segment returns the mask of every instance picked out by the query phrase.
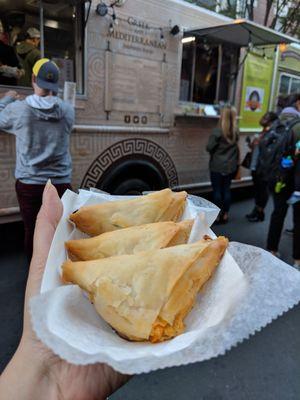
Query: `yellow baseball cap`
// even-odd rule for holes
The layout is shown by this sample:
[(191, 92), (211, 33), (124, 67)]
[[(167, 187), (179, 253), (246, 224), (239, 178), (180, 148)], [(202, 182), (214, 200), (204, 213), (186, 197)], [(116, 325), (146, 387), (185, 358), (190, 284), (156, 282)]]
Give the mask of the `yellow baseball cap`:
[(38, 60), (35, 64), (33, 68), (33, 73), (36, 78), (36, 82), (39, 87), (43, 89), (52, 90), (50, 91), (58, 92), (59, 84), (59, 69), (57, 65), (52, 61), (46, 58)]

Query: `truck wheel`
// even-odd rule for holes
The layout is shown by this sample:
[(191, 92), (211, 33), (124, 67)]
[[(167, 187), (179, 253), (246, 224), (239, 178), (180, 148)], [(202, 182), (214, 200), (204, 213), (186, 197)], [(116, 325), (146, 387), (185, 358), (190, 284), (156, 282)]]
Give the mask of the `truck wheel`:
[(168, 187), (168, 180), (161, 168), (149, 160), (133, 159), (124, 159), (120, 162), (113, 164), (97, 183), (97, 188), (116, 195), (131, 195), (140, 194), (145, 191), (153, 191), (162, 189)]
[(150, 191), (152, 190), (149, 184), (146, 182), (140, 179), (136, 179), (132, 178), (134, 179), (128, 179), (124, 181), (117, 186), (114, 190), (112, 194), (125, 195), (139, 195), (146, 191)]
[(171, 157), (165, 149), (155, 142), (144, 138), (128, 138), (115, 143), (106, 149), (92, 162), (84, 176), (80, 186), (82, 188), (97, 188), (110, 193), (138, 193), (149, 190), (154, 191), (169, 187), (178, 186), (179, 182), (177, 171), (174, 163)]

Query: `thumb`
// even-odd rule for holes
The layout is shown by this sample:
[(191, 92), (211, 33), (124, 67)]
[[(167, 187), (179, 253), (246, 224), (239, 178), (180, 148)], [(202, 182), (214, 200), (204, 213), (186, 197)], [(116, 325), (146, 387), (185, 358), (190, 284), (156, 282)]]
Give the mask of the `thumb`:
[(63, 207), (55, 187), (52, 185), (50, 179), (46, 185), (44, 190), (42, 206), (37, 217), (34, 236), (33, 254), (31, 262), (29, 274), (26, 291), (26, 300), (39, 293), (42, 278), (45, 266), (52, 241), (57, 225), (62, 215)]

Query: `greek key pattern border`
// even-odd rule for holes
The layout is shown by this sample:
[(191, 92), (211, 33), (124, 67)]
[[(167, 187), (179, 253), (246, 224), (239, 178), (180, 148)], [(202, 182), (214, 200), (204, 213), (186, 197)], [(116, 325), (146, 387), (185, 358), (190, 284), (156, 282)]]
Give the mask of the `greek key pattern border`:
[(178, 177), (175, 165), (167, 152), (155, 142), (145, 139), (139, 139), (133, 138), (120, 141), (118, 142), (108, 148), (95, 159), (89, 168), (81, 183), (81, 187), (84, 188), (96, 187), (97, 183), (101, 177), (113, 163), (124, 157), (132, 155), (143, 155), (151, 158), (157, 162), (165, 172), (170, 187), (177, 186), (178, 184)]

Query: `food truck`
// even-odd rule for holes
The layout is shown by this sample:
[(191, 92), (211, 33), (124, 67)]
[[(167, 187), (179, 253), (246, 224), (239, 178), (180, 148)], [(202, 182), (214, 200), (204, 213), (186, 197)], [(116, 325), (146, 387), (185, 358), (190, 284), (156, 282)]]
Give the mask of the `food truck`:
[[(269, 44), (290, 43), (293, 39), (244, 20), (236, 21), (181, 0), (98, 0), (88, 1), (66, 0), (2, 0), (0, 4), (0, 18), (9, 38), (10, 45), (14, 47), (22, 35), (30, 26), (40, 30), (41, 38), (40, 49), (41, 55), (53, 59), (61, 69), (60, 95), (75, 103), (76, 121), (71, 138), (71, 151), (73, 162), (73, 189), (94, 187), (115, 194), (131, 194), (168, 187), (178, 190), (199, 191), (209, 187), (208, 155), (205, 149), (211, 130), (217, 126), (219, 118), (219, 104), (233, 103), (239, 106), (244, 57), (251, 48)], [(0, 222), (6, 222), (20, 218), (14, 187), (15, 144), (13, 135), (0, 132)], [(13, 88), (25, 96), (31, 93), (31, 87), (11, 87), (1, 85), (0, 95)], [(236, 184), (241, 185), (249, 183), (249, 178), (245, 176)], [(76, 95), (72, 90), (71, 82), (76, 82)], [(244, 134), (240, 143), (243, 150)]]

